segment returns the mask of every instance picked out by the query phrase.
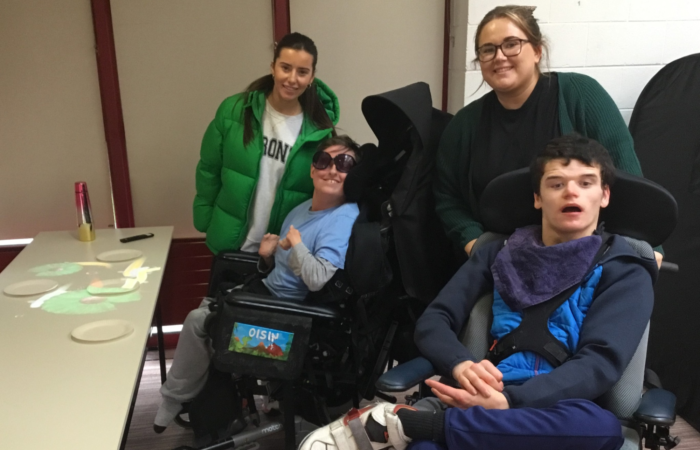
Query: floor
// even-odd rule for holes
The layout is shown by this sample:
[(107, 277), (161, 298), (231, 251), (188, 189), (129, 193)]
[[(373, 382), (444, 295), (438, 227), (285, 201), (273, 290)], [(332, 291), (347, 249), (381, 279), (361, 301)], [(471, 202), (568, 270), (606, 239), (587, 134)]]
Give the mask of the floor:
[[(175, 449), (180, 446), (193, 446), (192, 432), (174, 424), (166, 429), (162, 434), (155, 434), (152, 428), (152, 422), (160, 401), (160, 395), (158, 390), (160, 386), (160, 374), (156, 352), (149, 352), (142, 376), (137, 399), (126, 446), (126, 450), (166, 450)], [(674, 450), (695, 450), (700, 449), (700, 433), (679, 417), (676, 423), (672, 428), (672, 435), (681, 437), (681, 443)], [(284, 446), (284, 433), (280, 432), (267, 436), (259, 442), (261, 450), (282, 450)], [(272, 421), (261, 414), (263, 425)], [(172, 353), (168, 352), (165, 357), (170, 358)], [(172, 360), (168, 359), (168, 367)]]
[[(126, 450), (168, 450), (175, 449), (181, 446), (194, 446), (192, 431), (173, 424), (166, 429), (162, 434), (157, 434), (152, 430), (153, 422), (161, 397), (159, 391), (161, 383), (157, 352), (149, 352), (144, 366), (133, 416), (128, 436)], [(262, 450), (284, 450), (284, 432), (279, 432), (268, 436), (258, 441)], [(261, 427), (276, 419), (267, 417), (261, 413)], [(172, 360), (172, 351), (167, 351), (166, 355), (168, 369)]]

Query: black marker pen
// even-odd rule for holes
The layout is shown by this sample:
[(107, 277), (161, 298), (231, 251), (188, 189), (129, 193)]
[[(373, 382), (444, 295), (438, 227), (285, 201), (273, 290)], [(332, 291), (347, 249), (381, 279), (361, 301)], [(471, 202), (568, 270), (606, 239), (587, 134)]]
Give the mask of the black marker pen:
[(154, 236), (154, 234), (152, 233), (146, 233), (148, 234), (143, 234), (124, 238), (120, 239), (120, 242), (125, 243), (127, 243), (139, 240), (150, 238)]

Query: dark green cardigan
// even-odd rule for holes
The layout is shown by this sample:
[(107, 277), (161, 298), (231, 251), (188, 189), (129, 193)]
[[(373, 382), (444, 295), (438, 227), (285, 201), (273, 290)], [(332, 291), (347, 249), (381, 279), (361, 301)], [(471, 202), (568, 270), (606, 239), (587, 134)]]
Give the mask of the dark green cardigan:
[[(466, 106), (457, 113), (443, 133), (437, 155), (434, 187), (436, 199), (436, 210), (450, 239), (462, 249), (470, 241), (479, 237), (484, 231), (478, 220), (478, 206), (467, 176), (469, 172), (470, 150), (475, 142), (484, 101), (483, 97)], [(641, 168), (634, 150), (633, 140), (617, 107), (610, 96), (596, 80), (585, 75), (574, 73), (558, 73), (559, 95), (559, 119), (561, 134), (567, 134), (574, 131), (598, 141), (608, 150), (616, 167), (628, 173), (641, 176)]]

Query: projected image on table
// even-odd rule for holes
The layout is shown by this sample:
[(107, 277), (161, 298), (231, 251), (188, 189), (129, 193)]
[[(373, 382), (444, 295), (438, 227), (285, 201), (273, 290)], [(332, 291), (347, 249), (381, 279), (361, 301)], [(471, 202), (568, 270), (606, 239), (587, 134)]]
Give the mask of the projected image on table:
[(125, 277), (129, 277), (135, 279), (138, 283), (143, 284), (147, 283), (148, 274), (155, 271), (160, 271), (162, 268), (154, 268), (143, 266), (144, 261), (145, 263), (145, 258), (139, 258), (130, 264), (122, 273)]
[(87, 290), (80, 290), (78, 291), (67, 292), (51, 298), (44, 302), (40, 307), (45, 311), (56, 314), (93, 314), (107, 312), (114, 310), (119, 303), (125, 303), (139, 301), (141, 298), (139, 292), (134, 292), (122, 295), (102, 296), (97, 296), (93, 295)]
[(134, 302), (142, 300), (138, 290), (141, 285), (147, 283), (149, 274), (162, 268), (144, 266), (146, 258), (142, 257), (132, 261), (124, 270), (119, 270), (121, 264), (97, 262), (68, 262), (47, 264), (30, 269), (31, 273), (38, 277), (60, 277), (68, 275), (77, 275), (82, 271), (87, 268), (84, 279), (79, 282), (68, 282), (30, 302), (30, 307), (34, 309), (38, 308), (54, 314), (94, 314), (108, 312), (117, 308), (118, 304)]
[(74, 274), (83, 270), (83, 265), (76, 263), (65, 262), (63, 263), (56, 263), (48, 264), (36, 267), (29, 271), (35, 274), (39, 277), (53, 277)]

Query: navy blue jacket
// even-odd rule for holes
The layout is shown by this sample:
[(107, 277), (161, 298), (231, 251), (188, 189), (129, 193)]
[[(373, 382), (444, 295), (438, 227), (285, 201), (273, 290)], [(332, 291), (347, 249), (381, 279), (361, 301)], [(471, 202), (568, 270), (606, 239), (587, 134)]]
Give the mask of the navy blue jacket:
[[(607, 391), (619, 380), (637, 348), (651, 315), (653, 304), (653, 288), (658, 272), (655, 260), (643, 258), (620, 236), (613, 236), (611, 246), (599, 263), (603, 266), (602, 275), (595, 291), (593, 302), (583, 323), (578, 346), (572, 358), (551, 372), (533, 377), (521, 384), (505, 386), (504, 393), (511, 407), (548, 407), (561, 400), (574, 398), (593, 400)], [(450, 376), (455, 365), (467, 360), (476, 360), (460, 342), (458, 336), (477, 300), (494, 289), (493, 279), (490, 268), (502, 246), (502, 242), (495, 242), (478, 249), (460, 269), (426, 310), (416, 324), (415, 341), (422, 354), (432, 363), (440, 374)]]

